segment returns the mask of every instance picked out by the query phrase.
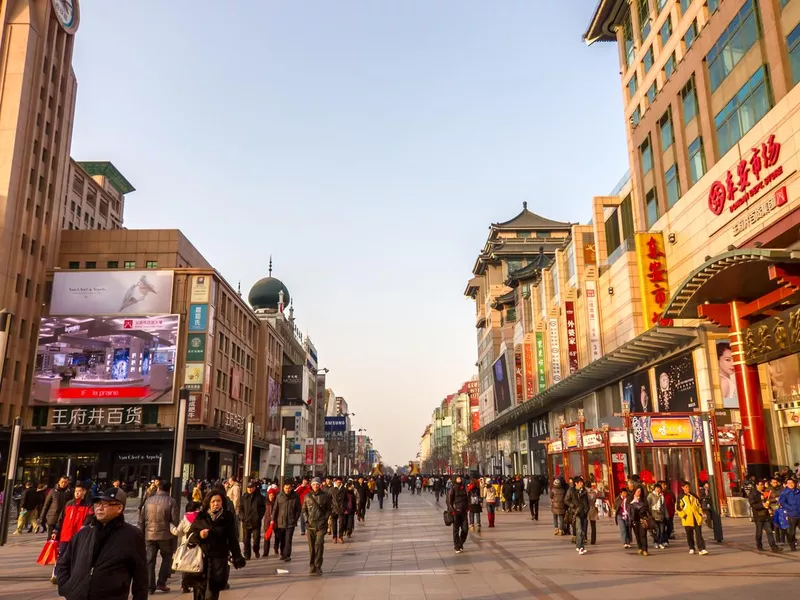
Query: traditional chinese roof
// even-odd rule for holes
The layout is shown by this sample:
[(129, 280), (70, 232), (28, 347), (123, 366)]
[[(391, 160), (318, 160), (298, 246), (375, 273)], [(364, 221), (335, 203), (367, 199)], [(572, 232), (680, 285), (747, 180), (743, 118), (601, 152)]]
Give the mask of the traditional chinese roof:
[(583, 35), (583, 40), (589, 45), (599, 41), (616, 41), (616, 28), (622, 21), (622, 19), (629, 8), (629, 4), (624, 0), (599, 0), (591, 21), (586, 31)]
[(800, 263), (800, 251), (754, 248), (731, 249), (715, 257), (706, 257), (706, 261), (688, 276), (686, 280), (675, 290), (663, 313), (666, 318), (679, 319), (698, 319), (698, 307), (704, 304), (727, 303), (734, 299), (746, 302), (761, 298), (783, 286), (783, 281), (779, 278), (770, 278), (768, 271), (770, 265), (783, 265), (795, 271)]
[(550, 231), (556, 229), (569, 229), (572, 224), (567, 222), (560, 222), (548, 219), (530, 211), (527, 208), (527, 202), (523, 202), (523, 210), (513, 218), (507, 221), (499, 223), (492, 223), (490, 228), (500, 230), (535, 230)]
[(464, 293), (465, 296), (475, 299), (480, 289), (482, 282), (482, 278), (478, 277), (473, 277), (468, 283)]
[(491, 303), (492, 308), (499, 310), (505, 307), (511, 307), (515, 306), (516, 302), (516, 291), (513, 290), (496, 298)]
[(617, 381), (639, 369), (647, 367), (666, 357), (701, 344), (701, 339), (698, 333), (702, 328), (654, 327), (584, 367), (525, 402), (505, 412), (497, 418), (469, 436), (472, 441), (479, 441), (510, 430), (567, 402), (593, 392)]
[(553, 257), (549, 256), (544, 253), (544, 247), (540, 245), (539, 253), (526, 265), (520, 269), (509, 272), (508, 276), (505, 282), (507, 286), (514, 288), (518, 286), (520, 282), (530, 280), (538, 280), (541, 276), (541, 271), (546, 268), (552, 265), (553, 261)]
[(78, 163), (83, 170), (87, 172), (90, 176), (104, 176), (120, 194), (124, 195), (136, 190), (132, 185), (110, 161), (79, 161)]

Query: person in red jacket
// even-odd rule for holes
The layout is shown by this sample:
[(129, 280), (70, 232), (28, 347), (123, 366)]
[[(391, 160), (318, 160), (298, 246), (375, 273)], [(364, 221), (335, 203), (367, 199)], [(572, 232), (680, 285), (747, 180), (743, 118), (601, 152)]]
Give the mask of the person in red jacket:
[[(58, 556), (63, 555), (73, 535), (78, 532), (93, 514), (93, 505), (91, 499), (87, 497), (87, 490), (82, 482), (77, 482), (74, 491), (74, 498), (67, 503), (54, 529), (51, 539), (59, 541)], [(57, 584), (54, 572), (50, 579), (53, 584)]]
[[(303, 478), (301, 484), (295, 489), (295, 493), (298, 495), (301, 507), (303, 506), (304, 498), (311, 490), (308, 478)], [(306, 523), (304, 517), (301, 512), (300, 518), (301, 534), (305, 536), (306, 530)]]

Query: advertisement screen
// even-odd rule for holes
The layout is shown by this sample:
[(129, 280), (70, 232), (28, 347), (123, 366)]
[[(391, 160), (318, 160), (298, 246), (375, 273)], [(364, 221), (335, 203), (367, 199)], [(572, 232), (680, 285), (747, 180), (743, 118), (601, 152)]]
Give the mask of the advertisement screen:
[(737, 386), (733, 363), (731, 346), (729, 340), (718, 340), (716, 343), (716, 353), (718, 365), (719, 380), (723, 403), (723, 408), (739, 409)]
[(509, 380), (507, 362), (505, 352), (495, 362), (492, 370), (493, 374), (494, 392), (496, 404), (496, 409), (498, 414), (511, 407), (511, 385)]
[(628, 406), (630, 412), (639, 413), (653, 412), (655, 408), (652, 398), (652, 393), (648, 371), (642, 371), (622, 381), (623, 395), (623, 404)]
[(282, 370), (281, 401), (306, 400), (303, 396), (303, 365), (283, 365)]
[(104, 271), (58, 271), (54, 275), (49, 315), (60, 316), (99, 315), (140, 315), (167, 314), (171, 312), (173, 277), (173, 271), (149, 269), (140, 271), (134, 270)]
[(31, 401), (33, 405), (69, 404), (74, 405), (102, 405), (165, 404), (172, 403), (179, 322), (178, 314), (132, 318), (107, 316), (99, 317), (46, 317), (41, 319), (35, 369), (32, 382)]
[(688, 353), (658, 365), (655, 372), (656, 378), (658, 405), (658, 412), (692, 412), (699, 407), (692, 354)]

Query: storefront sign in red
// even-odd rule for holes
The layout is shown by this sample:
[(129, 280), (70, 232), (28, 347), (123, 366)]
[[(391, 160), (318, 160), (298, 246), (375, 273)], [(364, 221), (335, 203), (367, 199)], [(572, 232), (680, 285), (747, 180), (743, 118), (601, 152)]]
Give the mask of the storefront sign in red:
[(734, 173), (728, 169), (725, 181), (714, 181), (711, 185), (708, 197), (709, 210), (716, 215), (721, 215), (727, 204), (729, 212), (734, 212), (744, 205), (747, 201), (755, 197), (783, 174), (783, 166), (767, 171), (777, 164), (780, 154), (781, 144), (776, 142), (772, 133), (767, 140), (758, 147), (751, 148), (752, 153), (749, 159), (742, 158), (737, 165)]
[(517, 345), (515, 349), (515, 379), (516, 401), (517, 404), (521, 404), (527, 399), (524, 395), (523, 370), (522, 347), (521, 345)]
[(570, 301), (565, 302), (565, 310), (567, 329), (568, 358), (569, 370), (570, 374), (576, 373), (579, 369), (578, 351), (577, 346), (576, 327), (574, 303)]
[(325, 442), (324, 438), (316, 438), (316, 451), (315, 449), (316, 457), (316, 465), (325, 465)]
[(635, 237), (636, 241), (638, 267), (645, 315), (650, 326), (673, 326), (673, 320), (663, 318), (663, 309), (669, 298), (669, 289), (663, 237), (662, 233), (637, 233)]
[(305, 458), (304, 462), (306, 465), (310, 465), (314, 464), (314, 438), (310, 438), (305, 440)]
[(130, 387), (87, 387), (59, 388), (57, 392), (57, 396), (58, 400), (73, 399), (83, 400), (126, 399), (144, 398), (150, 394), (150, 388), (146, 386), (134, 386)]
[(532, 398), (535, 394), (534, 369), (533, 347), (531, 343), (527, 343), (523, 344), (524, 352), (525, 382), (526, 398), (528, 399)]

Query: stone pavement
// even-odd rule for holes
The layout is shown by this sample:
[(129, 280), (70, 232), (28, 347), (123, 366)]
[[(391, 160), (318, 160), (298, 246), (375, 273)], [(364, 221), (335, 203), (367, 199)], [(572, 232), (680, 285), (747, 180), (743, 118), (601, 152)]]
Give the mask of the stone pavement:
[[(326, 538), (324, 577), (307, 576), (308, 547), (297, 531), (292, 562), (285, 566), (272, 557), (251, 561), (244, 570), (232, 572), (232, 590), (221, 593), (222, 600), (415, 599), (449, 600), (453, 598), (518, 600), (533, 598), (591, 599), (617, 597), (673, 598), (701, 594), (706, 598), (755, 598), (768, 589), (782, 595), (797, 584), (800, 567), (800, 553), (773, 554), (756, 552), (752, 538), (753, 526), (745, 519), (724, 519), (725, 543), (709, 542), (712, 533), (706, 529), (709, 556), (690, 556), (683, 538), (673, 541), (671, 549), (653, 550), (647, 558), (621, 547), (616, 527), (609, 521), (598, 522), (598, 545), (588, 547), (589, 553), (580, 557), (567, 537), (553, 537), (552, 519), (548, 506), (543, 504), (539, 522), (532, 522), (528, 512), (497, 515), (497, 527), (470, 535), (463, 554), (454, 554), (451, 531), (442, 524), (442, 506), (436, 506), (432, 495), (413, 496), (405, 491), (400, 498), (400, 509), (379, 510), (374, 502), (364, 525), (357, 525), (353, 540), (343, 545), (334, 545)], [(11, 538), (8, 545), (0, 549), (0, 600), (34, 600), (58, 597), (48, 579), (50, 569), (34, 564), (45, 538), (41, 535), (25, 534)], [(179, 577), (172, 577), (170, 594), (158, 593), (156, 597), (190, 598), (177, 592)], [(276, 575), (278, 565), (289, 570), (288, 574)], [(135, 510), (125, 513), (134, 522)]]

